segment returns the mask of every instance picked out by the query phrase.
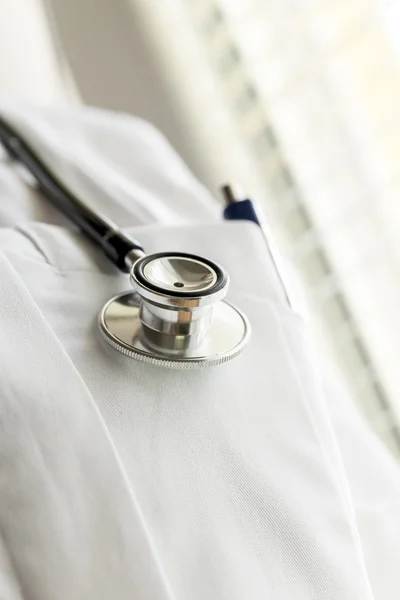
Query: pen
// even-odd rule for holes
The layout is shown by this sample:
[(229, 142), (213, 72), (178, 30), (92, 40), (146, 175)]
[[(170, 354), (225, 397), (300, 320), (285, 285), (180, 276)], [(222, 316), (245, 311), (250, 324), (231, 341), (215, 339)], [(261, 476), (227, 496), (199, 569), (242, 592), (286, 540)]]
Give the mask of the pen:
[(261, 208), (249, 198), (243, 197), (230, 185), (226, 184), (221, 187), (221, 191), (225, 202), (225, 207), (223, 213), (224, 220), (244, 220), (251, 221), (258, 225), (263, 233), (273, 265), (275, 271), (284, 293), (286, 299), (290, 307), (293, 308), (293, 304), (288, 290), (288, 286), (282, 273), (282, 268), (278, 267), (281, 261), (272, 238), (272, 236), (266, 221), (266, 218)]

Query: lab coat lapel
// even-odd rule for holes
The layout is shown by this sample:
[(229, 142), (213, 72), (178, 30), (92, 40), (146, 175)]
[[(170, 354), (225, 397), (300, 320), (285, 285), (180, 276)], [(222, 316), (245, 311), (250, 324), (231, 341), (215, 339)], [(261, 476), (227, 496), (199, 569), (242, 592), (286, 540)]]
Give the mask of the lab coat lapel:
[(165, 599), (173, 597), (160, 567), (133, 491), (128, 484), (104, 424), (86, 387), (18, 275), (3, 254), (0, 254), (0, 304), (2, 308), (0, 319), (0, 387), (1, 391), (0, 406), (0, 530), (22, 594), (34, 599), (48, 600), (111, 599), (118, 588), (118, 599)]

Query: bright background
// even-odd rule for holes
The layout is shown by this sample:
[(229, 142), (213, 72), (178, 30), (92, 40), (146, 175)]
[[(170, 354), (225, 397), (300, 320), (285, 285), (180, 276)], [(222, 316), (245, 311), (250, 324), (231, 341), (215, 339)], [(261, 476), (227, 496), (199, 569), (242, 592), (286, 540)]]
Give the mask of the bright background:
[(42, 104), (59, 105), (81, 102), (136, 114), (158, 125), (199, 178), (216, 194), (221, 183), (238, 180), (249, 195), (260, 200), (282, 255), (293, 266), (305, 298), (318, 346), (350, 388), (351, 395), (372, 427), (396, 454), (400, 455), (400, 272), (400, 2), (391, 0), (105, 0), (0, 0), (0, 92)]

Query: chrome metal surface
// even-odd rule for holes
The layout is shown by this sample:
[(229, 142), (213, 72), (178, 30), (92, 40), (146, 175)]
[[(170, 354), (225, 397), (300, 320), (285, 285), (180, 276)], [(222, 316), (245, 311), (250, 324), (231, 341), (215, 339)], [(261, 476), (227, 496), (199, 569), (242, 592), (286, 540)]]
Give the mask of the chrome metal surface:
[(129, 251), (125, 258), (125, 263), (127, 267), (127, 268), (131, 269), (131, 268), (136, 261), (145, 256), (144, 252), (138, 249), (134, 249), (130, 251)]
[[(213, 305), (218, 301), (223, 299), (227, 292), (229, 279), (224, 270), (225, 282), (223, 286), (216, 286), (217, 280), (217, 269), (222, 270), (219, 266), (212, 267), (211, 261), (203, 262), (198, 257), (194, 258), (185, 256), (181, 256), (171, 253), (170, 255), (159, 257), (156, 253), (153, 260), (152, 255), (148, 255), (137, 261), (131, 269), (130, 278), (133, 288), (145, 299), (161, 306), (192, 310), (209, 305)], [(143, 270), (143, 279), (137, 274)]]
[(105, 339), (115, 348), (129, 357), (170, 367), (187, 368), (218, 364), (236, 356), (244, 347), (250, 337), (250, 328), (246, 319), (238, 310), (222, 300), (228, 289), (229, 278), (222, 268), (212, 261), (193, 255), (175, 253), (144, 256), (135, 262), (131, 269), (131, 281), (136, 293), (124, 293), (108, 302), (99, 315), (99, 325)]
[(241, 189), (237, 184), (233, 185), (229, 184), (226, 184), (220, 187), (221, 191), (225, 204), (228, 205), (237, 202), (241, 200), (245, 197)]
[(166, 257), (156, 258), (144, 266), (143, 272), (145, 277), (149, 283), (164, 289), (166, 291), (194, 292), (201, 293), (211, 288), (217, 282), (217, 275), (214, 269), (200, 260), (172, 255), (171, 257)]
[[(214, 307), (212, 322), (203, 336), (181, 347), (157, 349), (153, 346), (149, 346), (146, 332), (141, 320), (140, 297), (136, 293), (128, 292), (111, 299), (104, 307), (99, 315), (99, 326), (103, 336), (107, 342), (117, 350), (129, 357), (153, 364), (171, 368), (181, 368), (185, 369), (198, 368), (220, 364), (233, 358), (241, 352), (250, 338), (250, 326), (245, 316), (235, 307), (225, 302), (220, 302)], [(184, 336), (173, 336), (183, 342)]]

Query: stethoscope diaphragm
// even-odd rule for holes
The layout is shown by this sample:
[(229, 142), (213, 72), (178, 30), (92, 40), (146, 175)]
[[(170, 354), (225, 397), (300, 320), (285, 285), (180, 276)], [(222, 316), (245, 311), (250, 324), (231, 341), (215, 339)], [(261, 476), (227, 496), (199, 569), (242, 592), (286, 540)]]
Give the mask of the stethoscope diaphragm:
[(195, 255), (180, 253), (161, 253), (146, 256), (136, 261), (131, 270), (131, 281), (136, 291), (123, 293), (108, 301), (99, 314), (99, 326), (104, 338), (114, 348), (129, 357), (150, 363), (172, 368), (196, 368), (220, 364), (237, 356), (245, 346), (250, 336), (250, 326), (247, 319), (240, 310), (223, 300), (226, 293), (229, 280), (224, 270), (214, 262)]

